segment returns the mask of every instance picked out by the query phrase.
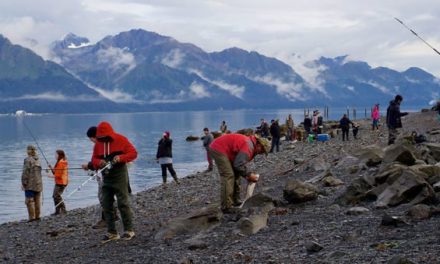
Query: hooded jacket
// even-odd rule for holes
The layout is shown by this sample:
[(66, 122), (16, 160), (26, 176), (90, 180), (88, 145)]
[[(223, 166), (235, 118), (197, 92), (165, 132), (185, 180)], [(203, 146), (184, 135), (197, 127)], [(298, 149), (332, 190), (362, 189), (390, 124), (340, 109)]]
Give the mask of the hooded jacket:
[(22, 176), (22, 183), (24, 190), (28, 191), (41, 192), (43, 188), (42, 183), (41, 166), (39, 158), (37, 155), (33, 155), (35, 156), (28, 156), (28, 157), (24, 159), (24, 162)]
[(401, 117), (407, 115), (407, 113), (401, 113), (400, 110), (400, 103), (399, 103), (394, 100), (391, 100), (389, 106), (387, 109), (387, 126), (390, 128), (402, 128), (402, 126)]
[(210, 145), (210, 149), (226, 155), (231, 162), (234, 169), (239, 175), (243, 176), (247, 176), (248, 170), (246, 164), (254, 158), (256, 154), (255, 152), (256, 140), (255, 136), (247, 136), (240, 134), (226, 134), (214, 140)]
[(371, 115), (373, 120), (378, 120), (380, 118), (380, 114), (379, 111), (378, 106), (375, 105), (374, 107)]
[(157, 151), (156, 158), (160, 158), (167, 157), (172, 158), (172, 139), (171, 139), (167, 137), (164, 137), (160, 139), (158, 143), (158, 147)]
[[(125, 164), (134, 160), (137, 158), (137, 152), (135, 148), (125, 136), (115, 133), (110, 123), (106, 122), (101, 122), (97, 128), (97, 133), (96, 137), (98, 140), (94, 147), (92, 158), (92, 164), (95, 169), (99, 169), (101, 160), (110, 161), (116, 156), (119, 156), (120, 164)], [(117, 167), (119, 164), (117, 164), (113, 167)], [(105, 142), (101, 141), (105, 139)]]

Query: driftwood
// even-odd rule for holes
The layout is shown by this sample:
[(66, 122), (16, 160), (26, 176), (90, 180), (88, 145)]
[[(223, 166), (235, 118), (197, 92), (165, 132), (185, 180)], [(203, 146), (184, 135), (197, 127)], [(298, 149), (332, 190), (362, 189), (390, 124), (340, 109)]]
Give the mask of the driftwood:
[(242, 234), (248, 235), (257, 233), (258, 231), (267, 226), (269, 211), (274, 208), (273, 200), (269, 197), (262, 194), (258, 194), (246, 200), (244, 204), (245, 211), (247, 216), (241, 218), (239, 222), (239, 227)]
[(248, 235), (254, 234), (258, 232), (261, 229), (267, 226), (268, 217), (268, 213), (266, 212), (262, 212), (264, 213), (256, 214), (252, 214), (252, 215), (248, 217), (244, 217), (240, 219), (240, 229), (243, 234)]

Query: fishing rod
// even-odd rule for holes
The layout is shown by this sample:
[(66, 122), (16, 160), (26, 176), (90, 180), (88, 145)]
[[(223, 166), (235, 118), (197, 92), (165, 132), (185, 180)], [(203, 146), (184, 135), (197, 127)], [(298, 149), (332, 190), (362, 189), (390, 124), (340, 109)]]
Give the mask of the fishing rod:
[(404, 22), (399, 19), (395, 17), (394, 17), (396, 21), (397, 21), (401, 24), (412, 33), (418, 38), (422, 41), (433, 50), (439, 55), (440, 55), (440, 52), (431, 45), (417, 34), (416, 32), (407, 26)]
[(46, 162), (47, 166), (50, 167), (50, 164), (39, 144), (36, 138), (33, 134), (29, 127), (27, 125), (24, 119), (23, 118), (23, 123), (25, 127), (28, 131), (31, 136), (34, 140), (37, 146), (37, 147), (41, 153)]
[(55, 205), (55, 209), (59, 206), (68, 198), (78, 191), (80, 191), (82, 187), (88, 183), (88, 182), (93, 180), (101, 173), (107, 169), (111, 169), (112, 168), (112, 164), (113, 163), (109, 162), (105, 166), (92, 175), (85, 181), (74, 190), (70, 193), (64, 198), (63, 196), (62, 200), (59, 203)]

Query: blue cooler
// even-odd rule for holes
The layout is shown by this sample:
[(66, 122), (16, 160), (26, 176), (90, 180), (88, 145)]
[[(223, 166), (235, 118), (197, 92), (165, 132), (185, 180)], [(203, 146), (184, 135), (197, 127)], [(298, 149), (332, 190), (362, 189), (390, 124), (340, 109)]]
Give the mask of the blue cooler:
[(329, 134), (318, 134), (317, 138), (317, 142), (318, 141), (324, 142), (329, 140), (330, 138)]

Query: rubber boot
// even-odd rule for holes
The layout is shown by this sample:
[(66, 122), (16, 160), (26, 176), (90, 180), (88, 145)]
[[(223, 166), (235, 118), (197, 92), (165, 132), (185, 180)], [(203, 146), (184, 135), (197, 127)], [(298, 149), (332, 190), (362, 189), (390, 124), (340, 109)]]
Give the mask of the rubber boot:
[(27, 207), (28, 213), (28, 222), (34, 221), (35, 219), (35, 204), (33, 198), (25, 198), (25, 203)]
[(178, 179), (176, 174), (172, 174), (172, 176), (174, 180), (177, 184), (181, 184), (180, 183)]
[(37, 193), (36, 193), (34, 197), (35, 203), (34, 207), (35, 209), (35, 220), (39, 221), (40, 219), (41, 203), (41, 192)]

